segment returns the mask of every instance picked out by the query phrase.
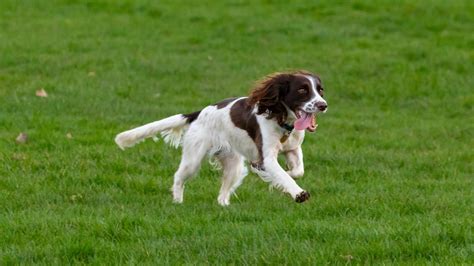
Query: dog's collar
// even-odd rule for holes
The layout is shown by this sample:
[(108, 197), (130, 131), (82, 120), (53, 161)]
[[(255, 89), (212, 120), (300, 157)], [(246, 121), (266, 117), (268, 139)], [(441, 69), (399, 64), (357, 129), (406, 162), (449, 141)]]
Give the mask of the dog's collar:
[(284, 129), (283, 135), (280, 140), (281, 143), (284, 143), (289, 137), (294, 128), (294, 125), (290, 125), (286, 123), (282, 123), (284, 124), (280, 124), (280, 126), (283, 130)]
[(293, 132), (294, 126), (295, 125), (290, 125), (286, 123), (282, 123), (284, 124), (280, 124), (280, 127), (286, 130), (287, 131), (291, 132), (292, 130)]

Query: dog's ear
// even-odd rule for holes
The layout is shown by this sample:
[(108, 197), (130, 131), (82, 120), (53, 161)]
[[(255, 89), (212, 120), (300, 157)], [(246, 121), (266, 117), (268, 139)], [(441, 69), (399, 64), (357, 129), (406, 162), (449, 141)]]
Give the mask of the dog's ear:
[(270, 75), (258, 82), (254, 89), (251, 92), (248, 101), (250, 105), (258, 104), (258, 114), (267, 113), (269, 118), (277, 117), (278, 122), (282, 122), (286, 119), (287, 113), (286, 109), (282, 102), (284, 97), (288, 94), (290, 88), (291, 75), (284, 73), (277, 73)]

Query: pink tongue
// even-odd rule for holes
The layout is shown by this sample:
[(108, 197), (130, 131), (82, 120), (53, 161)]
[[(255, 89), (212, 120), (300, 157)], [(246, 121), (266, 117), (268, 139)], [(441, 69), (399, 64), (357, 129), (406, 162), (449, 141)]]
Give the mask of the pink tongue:
[(310, 114), (303, 112), (302, 111), (302, 116), (298, 119), (296, 120), (294, 124), (294, 128), (298, 130), (304, 130), (310, 126), (312, 121), (312, 119), (311, 114)]

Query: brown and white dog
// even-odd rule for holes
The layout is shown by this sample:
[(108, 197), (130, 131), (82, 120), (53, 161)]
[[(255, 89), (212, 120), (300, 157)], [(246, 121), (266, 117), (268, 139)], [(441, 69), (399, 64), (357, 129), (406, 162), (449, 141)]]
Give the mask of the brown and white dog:
[[(297, 71), (289, 73), (276, 73), (268, 76), (258, 83), (248, 97), (244, 97), (227, 99), (196, 112), (188, 114), (179, 114), (120, 133), (116, 136), (115, 141), (121, 149), (129, 147), (160, 132), (165, 141), (176, 147), (183, 145), (182, 158), (179, 167), (174, 176), (174, 183), (172, 188), (174, 202), (182, 203), (185, 182), (199, 170), (203, 158), (208, 155), (216, 158), (223, 168), (222, 183), (217, 203), (224, 206), (229, 205), (230, 197), (241, 183), (248, 172), (245, 161), (249, 163), (251, 170), (257, 174), (265, 181), (291, 195), (296, 202), (305, 202), (311, 195), (296, 184), (293, 178), (302, 176), (304, 172), (302, 151), (301, 146), (306, 130), (313, 132), (316, 128), (315, 113), (327, 111), (327, 103), (323, 98), (323, 90), (320, 77), (305, 71)], [(279, 164), (277, 159), (278, 153), (284, 153), (289, 170), (285, 171)]]

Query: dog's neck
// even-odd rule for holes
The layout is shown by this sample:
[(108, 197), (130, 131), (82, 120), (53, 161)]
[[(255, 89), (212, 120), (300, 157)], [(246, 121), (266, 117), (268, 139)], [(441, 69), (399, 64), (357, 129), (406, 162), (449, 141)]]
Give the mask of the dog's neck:
[(297, 119), (297, 117), (295, 113), (283, 102), (282, 103), (286, 110), (287, 114), (286, 120), (285, 123), (289, 125), (293, 126), (294, 123)]

